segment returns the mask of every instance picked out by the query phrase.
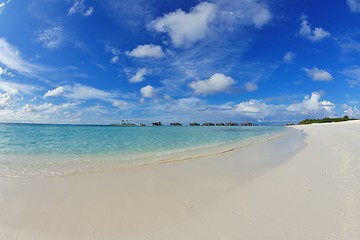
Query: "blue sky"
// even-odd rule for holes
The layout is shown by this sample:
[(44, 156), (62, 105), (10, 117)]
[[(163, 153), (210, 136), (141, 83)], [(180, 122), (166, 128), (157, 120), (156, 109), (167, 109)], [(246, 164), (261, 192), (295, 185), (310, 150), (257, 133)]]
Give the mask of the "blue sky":
[(124, 119), (134, 123), (160, 121), (167, 123), (175, 121), (186, 123), (193, 121), (278, 122), (298, 121), (305, 118), (343, 116), (360, 117), (360, 0), (341, 0), (323, 1), (301, 0), (210, 0), (206, 1), (160, 0), (0, 0), (0, 122), (76, 123), (106, 124), (119, 122)]

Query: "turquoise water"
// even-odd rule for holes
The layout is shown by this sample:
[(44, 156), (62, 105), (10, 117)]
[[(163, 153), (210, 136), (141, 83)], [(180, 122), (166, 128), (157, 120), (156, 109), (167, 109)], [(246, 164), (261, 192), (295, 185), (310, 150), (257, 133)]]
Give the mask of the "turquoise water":
[(203, 154), (212, 154), (221, 151), (218, 147), (245, 141), (250, 142), (262, 136), (267, 136), (284, 131), (285, 127), (192, 127), (188, 126), (178, 127), (163, 126), (159, 127), (125, 127), (103, 126), (55, 125), (15, 124), (0, 124), (0, 176), (9, 176), (13, 177), (67, 175), (119, 167), (126, 167), (154, 163), (160, 161), (177, 160), (194, 157)]

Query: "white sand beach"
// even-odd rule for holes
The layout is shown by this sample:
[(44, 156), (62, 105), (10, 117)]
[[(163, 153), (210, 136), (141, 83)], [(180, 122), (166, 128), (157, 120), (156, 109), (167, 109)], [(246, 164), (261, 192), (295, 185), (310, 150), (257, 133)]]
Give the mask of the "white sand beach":
[(298, 130), (291, 135), (212, 156), (184, 161), (72, 176), (44, 178), (0, 178), (0, 239), (34, 240), (101, 239), (154, 239), (158, 240), (181, 239), (224, 239), (273, 240), (286, 239), (297, 240), (345, 240), (360, 239), (360, 120), (342, 123), (320, 124), (292, 127)]

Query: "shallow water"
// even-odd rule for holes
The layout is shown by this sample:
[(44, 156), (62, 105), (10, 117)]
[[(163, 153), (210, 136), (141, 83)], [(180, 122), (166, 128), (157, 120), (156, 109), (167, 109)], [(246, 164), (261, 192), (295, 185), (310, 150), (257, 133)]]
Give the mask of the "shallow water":
[(161, 161), (178, 160), (191, 158), (206, 154), (213, 154), (224, 150), (229, 145), (241, 142), (249, 144), (261, 137), (286, 131), (285, 127), (269, 126), (263, 127), (259, 126), (255, 127), (192, 127), (188, 126), (176, 127), (165, 126), (159, 127), (127, 127), (105, 126), (57, 125), (17, 124), (0, 124), (0, 176), (22, 177), (33, 176), (43, 176), (66, 175), (119, 167), (127, 167), (153, 163)]

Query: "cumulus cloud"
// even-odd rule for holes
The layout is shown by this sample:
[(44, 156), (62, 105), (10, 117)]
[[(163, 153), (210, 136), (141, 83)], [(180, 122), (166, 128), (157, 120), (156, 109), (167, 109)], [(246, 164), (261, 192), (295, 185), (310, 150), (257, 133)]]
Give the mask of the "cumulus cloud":
[(315, 81), (332, 81), (334, 79), (332, 75), (327, 71), (325, 70), (319, 69), (316, 67), (315, 67), (311, 69), (305, 68), (304, 69), (304, 70), (310, 78), (311, 78)]
[(164, 57), (165, 55), (163, 51), (160, 46), (156, 45), (148, 44), (150, 45), (140, 45), (136, 47), (136, 48), (129, 52), (126, 52), (127, 55), (132, 57), (141, 58), (145, 58), (149, 57), (160, 58)]
[(292, 63), (295, 56), (295, 54), (293, 52), (289, 51), (287, 52), (286, 52), (283, 58), (283, 61), (288, 64), (291, 64)]
[(146, 86), (140, 89), (141, 96), (144, 98), (152, 98), (156, 95), (153, 87), (149, 85), (147, 86)]
[(360, 1), (358, 0), (347, 0), (347, 3), (349, 8), (351, 12), (356, 13), (360, 12)]
[(64, 40), (63, 26), (57, 26), (50, 28), (40, 31), (37, 33), (38, 37), (37, 40), (42, 43), (43, 46), (49, 49), (52, 49), (59, 48), (62, 44)]
[(242, 114), (243, 115), (251, 117), (261, 118), (265, 118), (275, 112), (274, 110), (275, 106), (271, 105), (269, 105), (260, 100), (252, 99), (251, 100), (239, 103), (239, 104), (235, 106), (235, 111)]
[(7, 40), (3, 38), (0, 38), (0, 63), (4, 65), (8, 68), (18, 72), (22, 74), (31, 75), (33, 75), (41, 70), (41, 67), (33, 64), (31, 64), (22, 59), (20, 52), (16, 47), (7, 42)]
[(335, 104), (329, 101), (321, 100), (321, 97), (325, 94), (322, 92), (314, 92), (310, 95), (306, 95), (301, 102), (295, 103), (289, 105), (283, 104), (276, 105), (267, 103), (260, 99), (252, 99), (248, 101), (242, 102), (238, 104), (233, 107), (233, 112), (242, 116), (247, 117), (258, 120), (277, 120), (282, 121), (292, 119), (296, 119), (300, 120), (306, 118), (313, 118), (328, 117), (335, 116)]
[(138, 83), (143, 81), (144, 79), (144, 77), (147, 73), (147, 69), (145, 68), (140, 68), (133, 77), (132, 76), (129, 80), (130, 83)]
[(4, 109), (12, 105), (15, 98), (19, 96), (20, 94), (18, 90), (16, 89), (10, 89), (9, 91), (2, 93), (0, 91), (0, 110)]
[(85, 4), (85, 0), (74, 0), (74, 2), (70, 9), (69, 8), (68, 15), (72, 15), (73, 14), (78, 13), (86, 17), (92, 15), (94, 8), (92, 7), (87, 7)]
[(314, 92), (309, 96), (309, 95), (305, 96), (304, 100), (300, 103), (296, 103), (292, 104), (287, 107), (287, 111), (300, 113), (304, 115), (317, 116), (331, 116), (335, 115), (334, 108), (335, 110), (335, 106), (332, 102), (328, 101), (320, 101), (321, 97), (325, 94), (322, 92)]
[(223, 75), (225, 74), (219, 73), (214, 73), (209, 79), (205, 80), (200, 80), (189, 83), (189, 87), (193, 89), (194, 90), (196, 94), (209, 95), (218, 93), (222, 92), (226, 92), (230, 90), (232, 86), (236, 83), (236, 81), (230, 77)]
[(359, 119), (360, 117), (360, 110), (355, 106), (356, 107), (349, 106), (345, 104), (341, 107), (344, 109), (344, 115), (345, 115), (351, 118), (355, 118)]
[(170, 13), (164, 15), (151, 22), (149, 26), (158, 32), (167, 33), (169, 36), (174, 46), (179, 47), (185, 47), (205, 38), (209, 30), (209, 26), (215, 18), (216, 9), (216, 5), (211, 3), (206, 2), (202, 2), (193, 8), (187, 13), (180, 9)]
[(48, 123), (63, 123), (78, 122), (77, 119), (71, 118), (71, 112), (73, 113), (72, 115), (76, 117), (78, 113), (70, 110), (75, 108), (77, 104), (71, 102), (67, 102), (58, 105), (50, 103), (34, 104), (26, 104), (20, 108), (16, 108), (12, 107), (1, 109), (0, 113), (0, 117), (2, 121), (15, 122), (25, 122)]
[(327, 31), (320, 27), (317, 27), (313, 29), (312, 30), (311, 26), (307, 20), (306, 17), (303, 17), (301, 24), (300, 23), (301, 27), (298, 33), (299, 33), (299, 35), (311, 41), (316, 42), (317, 42), (325, 38), (330, 37), (331, 33)]

